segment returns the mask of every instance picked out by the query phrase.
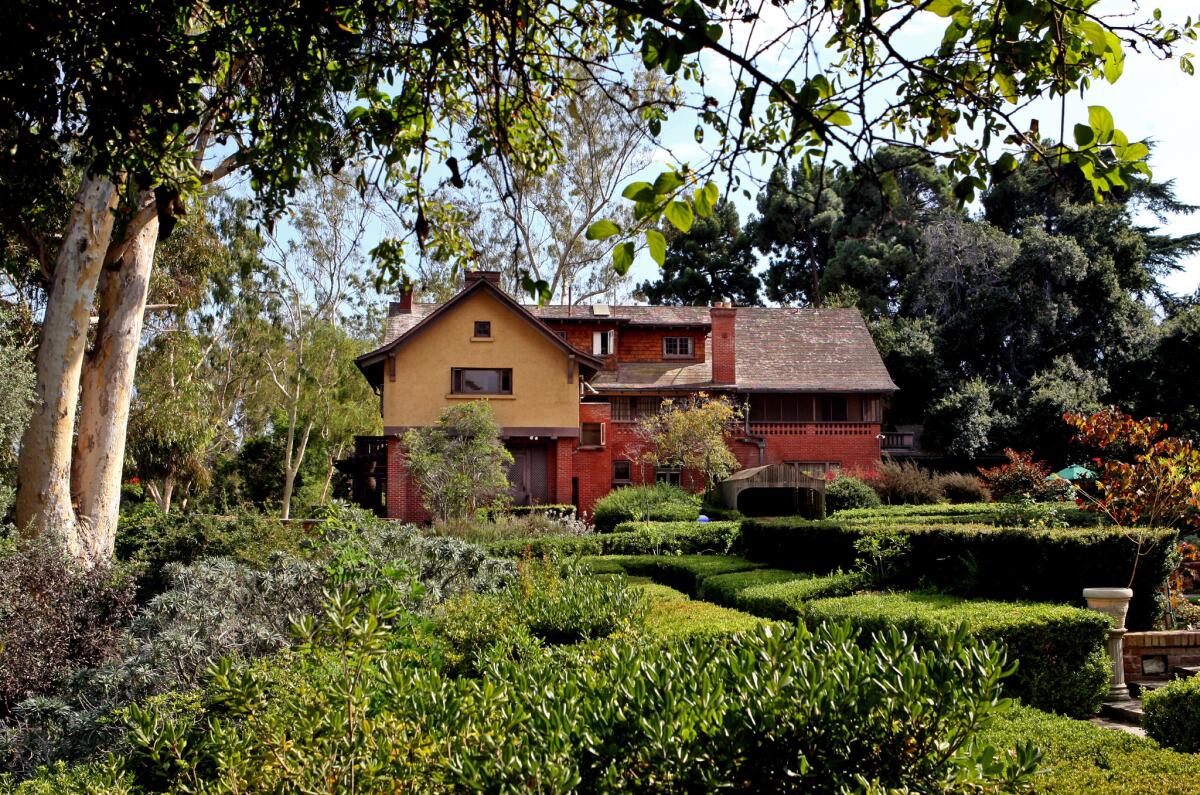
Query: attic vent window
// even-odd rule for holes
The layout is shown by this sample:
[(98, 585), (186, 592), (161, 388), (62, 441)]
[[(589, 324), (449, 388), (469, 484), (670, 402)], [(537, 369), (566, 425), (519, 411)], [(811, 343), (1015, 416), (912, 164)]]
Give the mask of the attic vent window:
[(490, 321), (475, 321), (473, 336), (477, 338), (491, 338), (491, 325)]
[(592, 306), (592, 312), (594, 316), (601, 317), (607, 317), (611, 314), (609, 305), (596, 304)]

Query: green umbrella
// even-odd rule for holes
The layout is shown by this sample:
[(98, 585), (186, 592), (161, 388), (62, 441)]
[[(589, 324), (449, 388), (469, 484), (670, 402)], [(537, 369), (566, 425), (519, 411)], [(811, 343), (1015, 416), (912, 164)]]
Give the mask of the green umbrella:
[(1094, 472), (1080, 465), (1071, 465), (1049, 476), (1047, 480), (1058, 478), (1073, 482), (1079, 480), (1093, 479), (1096, 477)]

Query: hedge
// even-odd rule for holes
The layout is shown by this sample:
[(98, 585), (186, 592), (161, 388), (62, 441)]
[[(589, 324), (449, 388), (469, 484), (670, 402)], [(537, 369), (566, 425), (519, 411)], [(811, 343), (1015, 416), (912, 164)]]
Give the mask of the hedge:
[(1007, 647), (1009, 661), (1017, 663), (1016, 671), (1004, 684), (1005, 694), (1037, 708), (1074, 716), (1087, 716), (1095, 713), (1108, 690), (1110, 675), (1109, 661), (1103, 650), (1111, 620), (1097, 611), (1058, 605), (1015, 602), (970, 601), (942, 594), (908, 593), (904, 594), (866, 594), (805, 602), (801, 618), (812, 627), (824, 622), (849, 623), (863, 631), (862, 639), (895, 626), (914, 638), (935, 638), (942, 629), (964, 623), (971, 635), (982, 641), (1002, 643)]
[(678, 589), (690, 595), (699, 595), (702, 583), (708, 578), (719, 575), (762, 568), (762, 565), (735, 556), (715, 555), (640, 555), (636, 556), (614, 556), (606, 560), (619, 564), (627, 574), (648, 577), (656, 582)]
[(510, 505), (501, 507), (484, 509), (482, 512), (485, 519), (493, 520), (498, 516), (514, 516), (536, 514), (552, 514), (572, 517), (576, 516), (576, 506), (569, 504), (562, 504)]
[(593, 522), (598, 532), (611, 532), (621, 522), (632, 521), (644, 512), (642, 518), (653, 521), (693, 521), (701, 514), (701, 498), (678, 487), (665, 484), (656, 484), (652, 486), (625, 486), (612, 491), (594, 503)]
[[(947, 524), (927, 526), (894, 526), (910, 543), (909, 553), (896, 565), (889, 585), (901, 589), (928, 588), (979, 598), (1082, 604), (1083, 588), (1126, 584), (1134, 565), (1137, 548), (1124, 531), (1103, 528), (1055, 530)], [(748, 519), (743, 521), (739, 546), (746, 558), (781, 567), (820, 573), (855, 567), (855, 540), (875, 530), (832, 520), (814, 522), (789, 518), (781, 519)], [(1159, 595), (1173, 565), (1175, 531), (1138, 530), (1136, 536), (1146, 541), (1145, 553), (1138, 562), (1132, 601), (1127, 621), (1131, 630), (1150, 629), (1160, 612)]]
[[(1143, 696), (1144, 717), (1142, 723), (1147, 735), (1165, 746), (1179, 751), (1193, 753), (1200, 752), (1200, 677), (1193, 676), (1173, 681), (1161, 688), (1148, 691)], [(1200, 773), (1200, 759), (1196, 768)]]
[(501, 557), (522, 557), (527, 549), (536, 557), (547, 555), (562, 557), (609, 554), (614, 555), (722, 553), (730, 549), (740, 535), (739, 522), (637, 522), (618, 525), (619, 532), (581, 536), (554, 535), (492, 542), (484, 545), (490, 555)]
[[(1003, 502), (982, 503), (898, 505), (839, 510), (828, 518), (843, 524), (877, 525), (882, 524), (941, 524), (974, 523), (995, 525), (1000, 524), (1017, 508), (1014, 504)], [(1028, 509), (1033, 515), (1053, 513), (1059, 518), (1074, 527), (1092, 527), (1104, 525), (1107, 521), (1103, 515), (1084, 510), (1073, 504), (1062, 502), (1035, 503)]]
[(1049, 714), (1029, 707), (1017, 707), (998, 715), (979, 735), (981, 741), (999, 748), (1008, 748), (1021, 741), (1030, 741), (1043, 752), (1035, 780), (1036, 793), (1059, 795), (1180, 795), (1200, 791), (1196, 756), (1160, 748), (1152, 740), (1085, 722)]
[(857, 573), (839, 573), (775, 582), (766, 582), (748, 587), (737, 593), (732, 603), (737, 608), (762, 617), (793, 622), (801, 619), (805, 605), (812, 600), (850, 595), (861, 587), (862, 579)]
[(655, 637), (673, 639), (723, 636), (752, 629), (764, 623), (762, 619), (743, 612), (703, 601), (694, 600), (677, 590), (665, 585), (648, 583), (637, 586), (646, 594), (648, 605), (644, 626), (647, 634)]

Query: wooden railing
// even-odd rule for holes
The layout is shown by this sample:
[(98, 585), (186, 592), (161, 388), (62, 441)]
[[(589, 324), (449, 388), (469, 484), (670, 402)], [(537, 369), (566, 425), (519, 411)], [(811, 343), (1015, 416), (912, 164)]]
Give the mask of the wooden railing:
[(915, 449), (915, 440), (913, 432), (884, 432), (881, 446), (885, 450), (902, 450), (909, 451)]
[(876, 436), (879, 432), (878, 423), (858, 422), (758, 422), (752, 421), (749, 425), (751, 434), (763, 436), (790, 435), (837, 436)]

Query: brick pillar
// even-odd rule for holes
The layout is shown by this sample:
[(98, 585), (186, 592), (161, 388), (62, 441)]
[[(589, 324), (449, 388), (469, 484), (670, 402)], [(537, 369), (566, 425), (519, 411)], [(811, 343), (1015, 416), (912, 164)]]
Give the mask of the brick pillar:
[(402, 447), (398, 437), (392, 436), (387, 439), (388, 460), (387, 469), (386, 500), (386, 514), (388, 519), (406, 519), (405, 508), (407, 501), (407, 490), (406, 486), (408, 481)]
[(572, 492), (572, 478), (574, 474), (573, 455), (575, 440), (571, 438), (561, 437), (553, 442), (551, 452), (554, 457), (554, 469), (555, 473), (553, 501), (559, 504), (571, 504)]
[(736, 350), (736, 309), (727, 302), (721, 302), (710, 308), (712, 331), (712, 379), (714, 384), (736, 384), (736, 366), (735, 362)]

